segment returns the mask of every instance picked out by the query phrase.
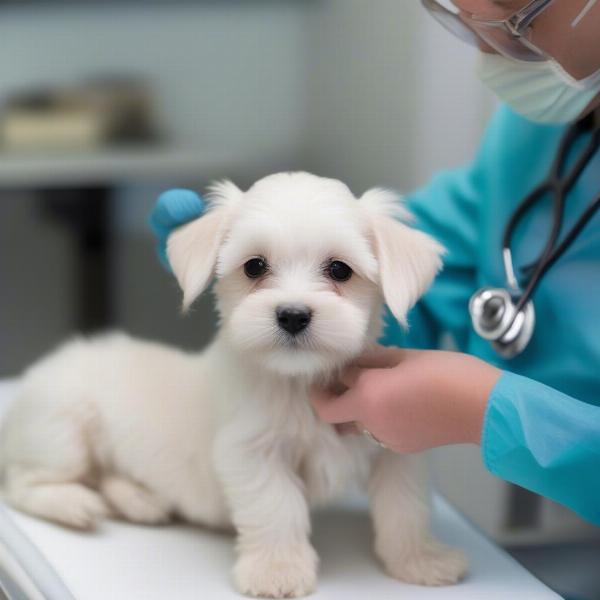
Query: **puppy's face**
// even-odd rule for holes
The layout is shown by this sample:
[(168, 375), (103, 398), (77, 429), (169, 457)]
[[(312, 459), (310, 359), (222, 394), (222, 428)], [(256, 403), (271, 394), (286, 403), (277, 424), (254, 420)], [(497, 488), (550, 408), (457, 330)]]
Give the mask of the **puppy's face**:
[(359, 202), (343, 183), (302, 173), (285, 173), (264, 178), (244, 194), (229, 182), (213, 188), (212, 207), (208, 214), (173, 234), (169, 241), (169, 259), (184, 291), (184, 306), (189, 306), (215, 274), (217, 279), (215, 288), (223, 333), (237, 350), (271, 371), (294, 376), (311, 376), (335, 369), (357, 356), (377, 333), (382, 300), (387, 302), (398, 319), (404, 320), (407, 311), (427, 286), (438, 269), (440, 248), (429, 238), (394, 219), (390, 211), (398, 210), (398, 200), (379, 190), (368, 192)]
[(235, 347), (258, 359), (268, 368), (287, 374), (310, 374), (320, 370), (329, 370), (359, 353), (364, 345), (367, 332), (380, 301), (377, 283), (377, 263), (367, 239), (368, 230), (357, 209), (356, 201), (344, 186), (337, 182), (286, 175), (260, 181), (246, 194), (219, 251), (216, 270), (218, 279), (216, 289), (222, 325)]

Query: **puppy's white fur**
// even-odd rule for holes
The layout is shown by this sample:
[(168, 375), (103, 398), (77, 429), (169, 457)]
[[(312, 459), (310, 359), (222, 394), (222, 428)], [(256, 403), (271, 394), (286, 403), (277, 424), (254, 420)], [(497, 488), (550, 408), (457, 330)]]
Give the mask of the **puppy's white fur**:
[[(439, 270), (441, 249), (433, 240), (396, 219), (406, 215), (394, 194), (374, 189), (357, 200), (343, 183), (302, 173), (284, 173), (265, 178), (244, 193), (229, 182), (214, 186), (209, 211), (206, 215), (176, 231), (169, 240), (168, 256), (181, 286), (186, 309), (216, 275), (215, 291), (221, 322), (215, 341), (198, 356), (118, 334), (71, 342), (26, 371), (20, 396), (4, 421), (0, 435), (0, 452), (6, 498), (20, 510), (74, 527), (92, 527), (99, 518), (112, 513), (135, 522), (159, 523), (174, 515), (212, 527), (236, 527), (238, 539), (234, 579), (240, 592), (256, 596), (293, 597), (307, 594), (314, 588), (318, 561), (310, 542), (310, 506), (332, 500), (354, 483), (368, 483), (374, 520), (376, 551), (390, 575), (412, 583), (433, 585), (457, 582), (466, 569), (464, 556), (433, 541), (428, 530), (428, 498), (420, 456), (399, 456), (376, 448), (360, 437), (342, 437), (315, 417), (307, 397), (310, 385), (333, 383), (337, 371), (378, 339), (384, 300), (400, 322)], [(306, 331), (292, 339), (277, 326), (276, 307), (290, 303), (306, 305), (314, 314)], [(343, 284), (327, 277), (326, 266), (333, 259), (348, 263), (355, 274)], [(244, 274), (243, 263), (260, 255), (270, 264), (267, 274), (255, 281)]]

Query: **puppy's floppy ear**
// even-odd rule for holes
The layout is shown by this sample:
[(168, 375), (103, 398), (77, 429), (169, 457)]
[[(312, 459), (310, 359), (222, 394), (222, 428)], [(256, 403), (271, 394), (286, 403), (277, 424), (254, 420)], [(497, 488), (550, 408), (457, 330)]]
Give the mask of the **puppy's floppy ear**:
[(410, 309), (427, 289), (442, 266), (441, 256), (445, 253), (444, 248), (428, 235), (409, 226), (401, 221), (410, 221), (412, 217), (402, 204), (400, 197), (391, 191), (377, 188), (368, 191), (361, 197), (360, 202), (367, 214), (370, 222), (374, 248), (379, 264), (380, 285), (386, 302), (394, 316), (402, 325), (406, 326), (406, 316)]
[(232, 215), (243, 195), (242, 191), (229, 181), (224, 181), (211, 186), (206, 198), (208, 209), (205, 215), (175, 230), (169, 237), (167, 243), (167, 254), (169, 262), (183, 292), (183, 309), (187, 310), (198, 296), (203, 292), (213, 277), (219, 249), (228, 230)]

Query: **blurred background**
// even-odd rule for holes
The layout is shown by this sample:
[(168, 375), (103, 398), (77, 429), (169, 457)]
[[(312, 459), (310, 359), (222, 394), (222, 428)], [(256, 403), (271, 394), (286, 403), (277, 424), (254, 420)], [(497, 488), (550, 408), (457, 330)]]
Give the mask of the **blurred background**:
[[(377, 0), (257, 0), (20, 2), (0, 2), (0, 378), (16, 377), (25, 366), (71, 334), (114, 327), (188, 348), (201, 348), (210, 338), (215, 323), (210, 298), (203, 299), (190, 317), (181, 318), (176, 282), (159, 264), (146, 220), (159, 192), (174, 186), (200, 190), (212, 179), (228, 176), (242, 187), (274, 171), (302, 169), (345, 180), (357, 194), (374, 185), (409, 191), (426, 182), (435, 171), (463, 164), (471, 158), (495, 103), (473, 76), (474, 54), (450, 37), (424, 13), (418, 1)], [(536, 548), (543, 543), (576, 578), (581, 555), (598, 533), (557, 505), (531, 497), (487, 475), (475, 448), (457, 447), (432, 453), (436, 483), (476, 524), (535, 568)], [(546, 553), (544, 578), (552, 585), (557, 568)]]

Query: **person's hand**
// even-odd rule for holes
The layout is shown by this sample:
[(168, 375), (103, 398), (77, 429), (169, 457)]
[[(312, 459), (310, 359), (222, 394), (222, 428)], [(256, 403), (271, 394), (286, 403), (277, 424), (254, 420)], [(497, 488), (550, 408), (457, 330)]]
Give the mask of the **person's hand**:
[(472, 356), (455, 352), (406, 350), (395, 348), (376, 347), (342, 372), (341, 383), (348, 389), (340, 394), (321, 389), (314, 389), (310, 398), (320, 419), (335, 425), (341, 433), (362, 433), (365, 429), (389, 449), (401, 453), (413, 453), (439, 446), (461, 443), (479, 443), (485, 410), (490, 393), (501, 373), (498, 369)]
[(204, 212), (204, 202), (196, 192), (184, 189), (175, 189), (164, 192), (160, 195), (149, 218), (149, 224), (157, 239), (157, 253), (162, 264), (170, 271), (170, 267), (166, 253), (166, 247), (167, 239), (174, 229), (201, 216)]

